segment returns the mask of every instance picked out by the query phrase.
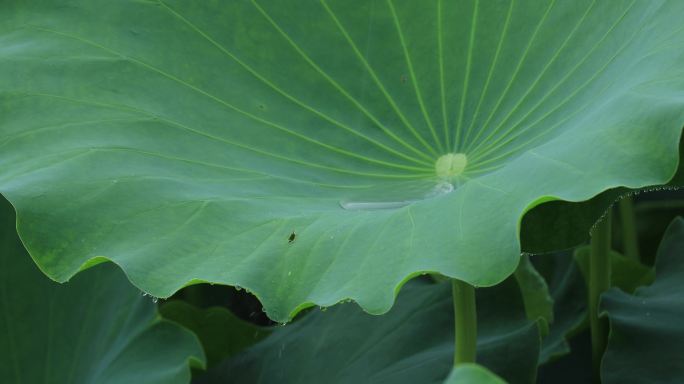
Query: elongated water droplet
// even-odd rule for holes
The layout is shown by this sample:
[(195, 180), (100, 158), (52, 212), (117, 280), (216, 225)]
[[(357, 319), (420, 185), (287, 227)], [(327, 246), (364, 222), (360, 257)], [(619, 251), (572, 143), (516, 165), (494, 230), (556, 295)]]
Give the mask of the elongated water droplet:
[(340, 206), (346, 210), (373, 210), (396, 209), (404, 207), (418, 201), (435, 198), (449, 193), (454, 190), (454, 185), (446, 181), (441, 181), (431, 186), (433, 187), (426, 192), (422, 192), (413, 198), (403, 200), (391, 201), (382, 201), (378, 200), (374, 201), (370, 200), (366, 201), (358, 200), (346, 200), (340, 201)]
[(340, 204), (341, 207), (347, 210), (369, 210), (390, 209), (394, 209), (403, 207), (411, 204), (411, 201), (384, 202), (365, 202), (345, 201), (341, 201)]

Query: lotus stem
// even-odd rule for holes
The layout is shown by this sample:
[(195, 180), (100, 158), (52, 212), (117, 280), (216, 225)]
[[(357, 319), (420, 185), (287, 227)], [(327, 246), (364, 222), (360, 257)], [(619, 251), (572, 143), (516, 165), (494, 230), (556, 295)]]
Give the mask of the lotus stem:
[(452, 279), (452, 286), (455, 320), (455, 343), (454, 366), (465, 363), (474, 363), (476, 359), (477, 325), (477, 321), (475, 291), (473, 286), (460, 280)]
[(621, 223), (623, 251), (626, 256), (635, 260), (639, 260), (639, 252), (638, 241), (633, 203), (633, 199), (628, 196), (619, 201), (619, 208)]
[(600, 295), (610, 287), (610, 282), (611, 266), (610, 261), (611, 239), (611, 213), (609, 211), (604, 220), (597, 225), (591, 237), (591, 249), (589, 275), (589, 317), (592, 347), (592, 355), (594, 382), (600, 384), (600, 363), (607, 344), (607, 337), (608, 325), (605, 319), (599, 319), (599, 305)]

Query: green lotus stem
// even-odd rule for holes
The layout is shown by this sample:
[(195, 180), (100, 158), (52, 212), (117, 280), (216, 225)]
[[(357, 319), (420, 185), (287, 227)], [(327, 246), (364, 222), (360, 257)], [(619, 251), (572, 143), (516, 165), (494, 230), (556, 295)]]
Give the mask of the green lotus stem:
[(619, 201), (619, 209), (621, 221), (623, 251), (626, 256), (635, 260), (639, 260), (639, 250), (633, 203), (633, 199), (628, 196)]
[(455, 320), (455, 343), (454, 366), (464, 363), (474, 363), (476, 359), (477, 321), (475, 291), (473, 286), (460, 280), (452, 279), (452, 286)]
[(611, 234), (611, 214), (610, 210), (603, 221), (598, 224), (593, 233), (591, 239), (591, 253), (589, 273), (589, 317), (592, 347), (592, 357), (594, 373), (594, 382), (600, 383), (600, 365), (607, 341), (607, 330), (608, 325), (605, 319), (599, 319), (598, 314), (600, 295), (610, 287), (610, 276), (611, 270), (610, 266)]

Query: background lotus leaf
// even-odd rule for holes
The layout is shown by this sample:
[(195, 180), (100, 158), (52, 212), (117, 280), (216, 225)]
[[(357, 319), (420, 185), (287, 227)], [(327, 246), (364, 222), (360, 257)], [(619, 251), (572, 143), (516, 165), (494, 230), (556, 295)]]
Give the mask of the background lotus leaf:
[(614, 288), (602, 295), (601, 304), (602, 314), (609, 318), (611, 327), (608, 346), (602, 362), (601, 376), (604, 383), (674, 383), (684, 381), (684, 368), (681, 363), (684, 358), (684, 351), (681, 346), (684, 342), (684, 327), (681, 320), (684, 315), (684, 278), (684, 219), (678, 217), (669, 226), (662, 240), (656, 259), (656, 278), (651, 286), (637, 288), (633, 295)]
[(267, 327), (260, 327), (242, 320), (223, 307), (212, 307), (205, 309), (200, 309), (182, 300), (175, 300), (160, 305), (160, 312), (163, 317), (182, 325), (196, 334), (200, 340), (205, 351), (207, 359), (207, 366), (211, 367), (223, 359), (236, 353), (266, 337), (272, 330)]
[[(198, 383), (252, 383), (256, 382), (301, 383), (318, 383), (322, 381), (341, 383), (371, 382), (376, 383), (441, 383), (448, 376), (453, 364), (454, 342), (454, 318), (450, 283), (429, 284), (424, 281), (416, 281), (407, 285), (400, 294), (398, 304), (384, 316), (372, 316), (349, 304), (335, 306), (324, 311), (314, 310), (291, 324), (277, 329), (263, 340), (243, 352), (233, 356), (209, 371)], [(478, 312), (478, 349), (477, 362), (512, 383), (535, 383), (540, 347), (540, 333), (538, 321), (528, 319), (517, 280), (511, 277), (498, 286), (477, 290)]]
[(100, 265), (62, 286), (50, 280), (39, 271), (24, 249), (16, 233), (14, 211), (4, 199), (0, 199), (0, 315), (0, 378), (8, 383), (91, 383), (126, 384), (130, 383), (169, 384), (190, 383), (190, 364), (196, 367), (204, 366), (204, 354), (201, 346), (194, 334), (174, 323), (161, 319), (156, 312), (156, 306), (149, 297), (143, 297), (138, 290), (132, 287), (120, 269), (111, 263)]

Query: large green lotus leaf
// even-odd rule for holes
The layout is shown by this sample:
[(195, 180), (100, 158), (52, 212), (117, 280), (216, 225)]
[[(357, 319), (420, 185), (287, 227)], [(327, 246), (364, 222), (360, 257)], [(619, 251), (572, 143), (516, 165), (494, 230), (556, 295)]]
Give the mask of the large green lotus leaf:
[[(548, 200), (582, 201), (615, 186), (637, 187), (665, 183), (676, 170), (678, 140), (684, 119), (684, 33), (678, 21), (684, 9), (682, 1), (360, 1), (203, 1), (10, 0), (0, 3), (1, 78), (0, 190), (18, 209), (18, 229), (35, 261), (53, 280), (66, 281), (78, 271), (108, 258), (118, 263), (138, 288), (164, 298), (186, 284), (201, 281), (243, 286), (258, 295), (270, 317), (283, 322), (308, 305), (328, 306), (349, 297), (373, 314), (388, 311), (401, 284), (416, 273), (435, 271), (482, 287), (498, 283), (514, 271), (520, 255), (519, 222), (523, 212)], [(439, 156), (454, 152), (467, 157), (449, 157), (438, 163)]]
[[(428, 284), (420, 281), (407, 285), (400, 295), (396, 306), (384, 316), (372, 316), (349, 304), (335, 306), (324, 311), (315, 310), (291, 324), (279, 328), (259, 343), (210, 370), (197, 382), (206, 384), (221, 383), (318, 383), (323, 382), (346, 383), (440, 383), (448, 376), (453, 364), (454, 342), (453, 307), (450, 283)], [(478, 362), (512, 383), (535, 383), (540, 344), (538, 322), (527, 319), (517, 280), (510, 277), (497, 287), (477, 289), (478, 317)]]
[(684, 328), (682, 321), (684, 314), (684, 219), (678, 217), (668, 228), (661, 243), (656, 260), (656, 278), (654, 283), (647, 287), (638, 288), (633, 295), (614, 289), (603, 294), (600, 305), (602, 314), (608, 316), (611, 327), (608, 346), (602, 362), (601, 375), (604, 383), (678, 383), (684, 381), (684, 347)]
[(188, 383), (190, 379), (190, 365), (204, 366), (204, 355), (200, 343), (192, 333), (176, 324), (159, 318), (156, 312), (156, 306), (149, 297), (143, 297), (138, 290), (131, 286), (122, 272), (112, 263), (103, 264), (62, 286), (46, 278), (38, 269), (27, 254), (16, 234), (14, 212), (3, 198), (0, 202), (0, 328), (0, 376), (5, 383), (150, 383)]

